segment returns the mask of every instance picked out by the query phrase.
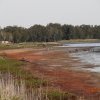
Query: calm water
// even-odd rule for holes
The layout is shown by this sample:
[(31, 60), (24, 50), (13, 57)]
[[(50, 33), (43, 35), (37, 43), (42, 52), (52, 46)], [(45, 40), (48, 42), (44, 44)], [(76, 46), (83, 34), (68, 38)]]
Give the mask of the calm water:
[(97, 65), (99, 67), (87, 68), (87, 70), (88, 70), (96, 72), (100, 72), (100, 66), (99, 68), (100, 64), (100, 53), (98, 52), (99, 53), (95, 52), (87, 52), (89, 51), (85, 52), (74, 53), (74, 56), (79, 58), (81, 61), (81, 62), (90, 63), (88, 64), (93, 64), (95, 67)]
[[(76, 44), (72, 43), (74, 44), (64, 44), (63, 47), (77, 47), (75, 48), (82, 47), (94, 47), (94, 51), (95, 50), (99, 52), (94, 52), (91, 50), (92, 51), (87, 51), (75, 53), (73, 53), (73, 56), (77, 57), (82, 61), (80, 62), (90, 63), (88, 64), (93, 64), (95, 67), (97, 65), (99, 67), (88, 68), (86, 69), (94, 72), (100, 72), (100, 43), (74, 43)], [(97, 47), (97, 48), (96, 49), (96, 47)], [(97, 49), (99, 50), (96, 50)]]
[(100, 53), (96, 52), (89, 52), (88, 51), (84, 52), (74, 53), (74, 55), (78, 57), (82, 62), (85, 62), (96, 65), (100, 65)]
[(100, 47), (100, 43), (72, 43), (70, 44), (64, 44), (63, 47)]

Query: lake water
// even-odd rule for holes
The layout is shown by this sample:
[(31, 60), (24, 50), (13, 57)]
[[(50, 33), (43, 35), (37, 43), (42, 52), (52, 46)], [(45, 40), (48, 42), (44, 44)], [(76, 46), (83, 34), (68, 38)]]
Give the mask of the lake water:
[[(94, 47), (94, 50), (95, 48), (97, 49), (98, 48), (98, 50), (97, 50), (98, 52), (92, 52), (92, 50), (91, 51), (83, 51), (83, 52), (82, 51), (77, 53), (73, 53), (73, 55), (74, 57), (78, 57), (78, 59), (80, 59), (81, 62), (84, 62), (89, 64), (93, 64), (94, 66), (93, 68), (87, 68), (86, 70), (89, 70), (94, 72), (100, 72), (100, 51), (99, 50), (100, 50), (100, 43), (73, 43), (73, 44), (64, 44), (63, 47), (75, 47), (75, 48), (78, 48), (78, 47)], [(95, 66), (98, 66), (98, 67), (95, 67)], [(98, 47), (96, 48), (96, 47)]]
[[(86, 68), (86, 70), (89, 70), (95, 72), (100, 72), (100, 53), (98, 52), (91, 52), (85, 51), (87, 52), (83, 52), (73, 53), (74, 57), (78, 57), (78, 60), (79, 58), (81, 62), (84, 62), (89, 64), (93, 64), (95, 66), (91, 68)], [(99, 67), (94, 67), (97, 66)]]
[(68, 44), (70, 43), (66, 44), (63, 44), (63, 47), (100, 47), (100, 43), (74, 43)]

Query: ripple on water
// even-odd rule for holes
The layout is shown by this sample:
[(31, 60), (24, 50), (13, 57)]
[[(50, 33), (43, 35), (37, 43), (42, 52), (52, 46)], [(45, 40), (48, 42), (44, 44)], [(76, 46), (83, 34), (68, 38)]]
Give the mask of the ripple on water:
[[(100, 53), (98, 52), (99, 53), (95, 52), (77, 52), (79, 53), (74, 53), (72, 54), (73, 56), (78, 58), (79, 59), (81, 60), (79, 61), (86, 63), (95, 65), (93, 66), (95, 67), (89, 68), (84, 68), (84, 69), (94, 72), (100, 72), (100, 66), (99, 68), (100, 62)], [(98, 65), (98, 67), (96, 67), (94, 66)]]

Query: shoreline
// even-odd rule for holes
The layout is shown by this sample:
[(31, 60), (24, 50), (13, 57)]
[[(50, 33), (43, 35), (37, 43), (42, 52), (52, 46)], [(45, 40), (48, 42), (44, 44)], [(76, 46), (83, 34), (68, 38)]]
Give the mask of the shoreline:
[(43, 77), (45, 79), (49, 80), (53, 87), (60, 88), (61, 90), (70, 92), (74, 93), (78, 95), (83, 95), (87, 96), (90, 95), (94, 96), (98, 93), (100, 93), (100, 84), (99, 86), (100, 80), (100, 74), (98, 73), (93, 73), (89, 71), (81, 70), (77, 70), (77, 66), (79, 66), (81, 68), (82, 66), (86, 67), (90, 65), (86, 64), (81, 63), (79, 60), (74, 60), (74, 58), (70, 56), (70, 54), (68, 52), (60, 50), (58, 51), (54, 50), (38, 49), (33, 49), (22, 51), (25, 49), (20, 49), (19, 52), (16, 50), (15, 49), (14, 53), (12, 49), (10, 52), (5, 51), (6, 57), (19, 60), (23, 60), (23, 61), (27, 62), (27, 66), (24, 66), (23, 69), (27, 71), (28, 71), (34, 75), (38, 76), (39, 78)]

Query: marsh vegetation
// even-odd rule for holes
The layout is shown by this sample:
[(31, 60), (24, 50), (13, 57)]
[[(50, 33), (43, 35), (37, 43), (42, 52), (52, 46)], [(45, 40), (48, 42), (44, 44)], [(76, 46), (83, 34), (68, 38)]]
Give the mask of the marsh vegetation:
[(72, 100), (72, 98), (76, 98), (77, 97), (73, 94), (66, 92), (66, 93), (56, 89), (57, 90), (53, 89), (50, 89), (48, 85), (48, 82), (46, 80), (42, 79), (39, 78), (34, 76), (28, 72), (23, 70), (21, 67), (21, 66), (25, 66), (25, 63), (21, 61), (18, 61), (13, 59), (9, 59), (5, 57), (2, 57), (1, 55), (0, 60), (0, 100), (64, 100), (68, 99)]

